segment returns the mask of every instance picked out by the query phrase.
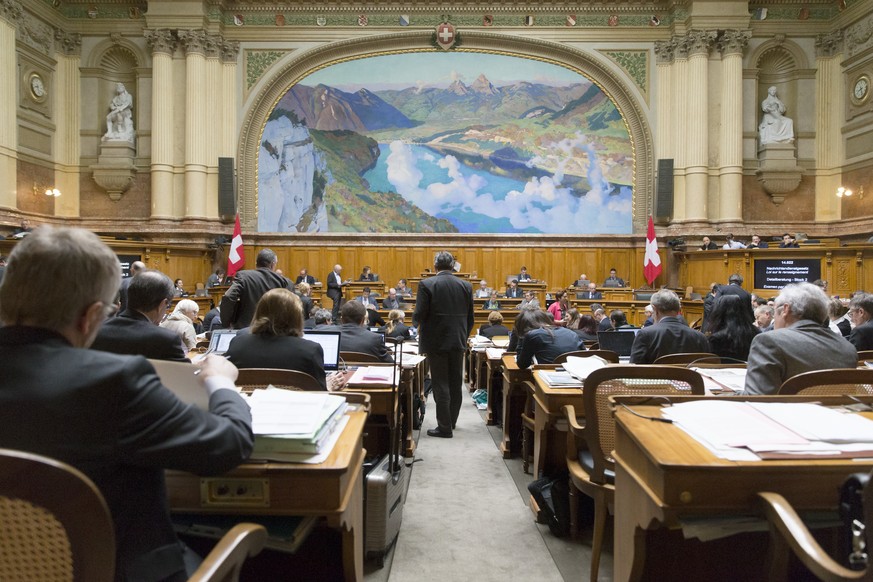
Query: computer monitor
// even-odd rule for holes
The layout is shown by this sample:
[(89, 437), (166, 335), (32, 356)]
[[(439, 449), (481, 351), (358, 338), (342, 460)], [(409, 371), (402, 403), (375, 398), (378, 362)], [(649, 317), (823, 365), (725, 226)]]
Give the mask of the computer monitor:
[(632, 347), (636, 333), (640, 331), (638, 328), (630, 328), (607, 331), (598, 331), (598, 336), (599, 349), (613, 351), (621, 357), (625, 357), (630, 356)]
[(337, 330), (304, 330), (303, 339), (315, 342), (321, 345), (324, 357), (324, 368), (326, 372), (338, 371), (339, 367), (339, 362), (341, 331)]
[(214, 330), (212, 333), (208, 350), (210, 353), (223, 354), (228, 350), (230, 343), (234, 338), (239, 330)]

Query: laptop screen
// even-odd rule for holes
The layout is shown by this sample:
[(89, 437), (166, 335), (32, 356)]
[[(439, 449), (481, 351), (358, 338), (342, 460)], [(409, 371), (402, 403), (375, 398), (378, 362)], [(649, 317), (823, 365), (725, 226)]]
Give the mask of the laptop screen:
[(632, 347), (636, 333), (641, 330), (634, 328), (632, 329), (624, 329), (609, 331), (602, 331), (598, 332), (598, 341), (600, 349), (613, 351), (620, 356), (630, 356)]
[(304, 330), (303, 339), (315, 342), (321, 345), (324, 357), (324, 368), (326, 372), (338, 371), (339, 365), (340, 343), (341, 331), (337, 330)]
[(217, 330), (212, 333), (210, 340), (209, 351), (218, 354), (223, 354), (228, 350), (230, 342), (233, 340), (236, 335), (238, 330)]

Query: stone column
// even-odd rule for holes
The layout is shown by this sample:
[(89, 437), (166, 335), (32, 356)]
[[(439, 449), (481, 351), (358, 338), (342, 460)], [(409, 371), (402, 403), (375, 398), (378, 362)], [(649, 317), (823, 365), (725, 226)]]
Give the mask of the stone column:
[(681, 110), (686, 112), (685, 134), (687, 147), (686, 172), (686, 221), (706, 222), (708, 218), (707, 200), (708, 196), (709, 129), (708, 62), (709, 53), (717, 35), (715, 31), (692, 30), (687, 34), (688, 48), (688, 98), (687, 109)]
[(17, 23), (22, 13), (21, 3), (16, 0), (0, 0), (0, 105), (0, 157), (0, 207), (12, 209), (17, 208), (17, 116), (18, 90), (17, 84), (18, 76), (16, 52), (16, 33)]
[(172, 56), (176, 49), (177, 41), (169, 29), (159, 29), (152, 31), (145, 31), (145, 37), (152, 52), (152, 102), (151, 121), (152, 135), (151, 144), (152, 148), (151, 165), (151, 218), (170, 218), (174, 216), (173, 208), (174, 190), (173, 167), (174, 130), (173, 91), (173, 61)]
[(742, 92), (743, 80), (742, 55), (751, 35), (751, 31), (726, 30), (718, 41), (718, 48), (722, 55), (722, 86), (719, 151), (720, 162), (719, 179), (719, 197), (718, 220), (722, 222), (741, 224), (742, 220), (743, 161)]
[(223, 93), (223, 85), (222, 66), (220, 58), (223, 41), (223, 37), (210, 35), (206, 42), (206, 99), (205, 103), (206, 115), (206, 150), (205, 154), (206, 166), (206, 216), (210, 218), (218, 218), (218, 161), (220, 146), (221, 127), (225, 121), (221, 118)]
[(205, 106), (207, 98), (206, 75), (206, 53), (207, 34), (202, 30), (181, 30), (177, 33), (186, 55), (185, 145), (185, 203), (184, 214), (186, 218), (206, 219), (206, 186), (207, 146), (206, 141), (207, 110)]
[(843, 138), (840, 131), (843, 124), (843, 116), (846, 109), (844, 83), (842, 78), (843, 42), (842, 31), (838, 31), (825, 35), (819, 35), (816, 39), (816, 113), (815, 166), (815, 221), (834, 221), (842, 218), (841, 201), (835, 194), (838, 187), (842, 185), (841, 164), (845, 157)]
[(672, 127), (675, 123), (674, 110), (671, 106), (671, 100), (673, 92), (673, 77), (672, 73), (674, 50), (673, 41), (656, 41), (654, 49), (657, 64), (656, 73), (657, 90), (656, 94), (657, 106), (656, 149), (656, 157), (660, 159), (668, 159), (673, 158), (675, 167), (675, 159)]
[(56, 30), (55, 35), (57, 66), (54, 92), (54, 108), (56, 119), (56, 130), (54, 135), (55, 169), (54, 185), (62, 192), (62, 196), (55, 201), (55, 214), (59, 216), (72, 217), (79, 217), (80, 199), (80, 126), (81, 77), (80, 73), (81, 35)]
[(237, 64), (239, 53), (239, 42), (224, 42), (221, 55), (222, 63), (222, 97), (221, 101), (222, 109), (220, 116), (220, 142), (219, 157), (225, 157), (236, 158), (238, 128), (237, 123), (239, 108), (237, 98)]
[[(669, 105), (677, 114), (672, 127), (665, 129), (671, 133), (674, 158), (674, 221), (683, 221), (686, 217), (686, 168), (687, 164), (686, 153), (687, 149), (686, 134), (688, 130), (687, 108), (688, 96), (688, 44), (685, 37), (674, 37), (673, 41), (674, 61), (672, 67), (672, 98)], [(678, 112), (682, 112), (681, 118)]]

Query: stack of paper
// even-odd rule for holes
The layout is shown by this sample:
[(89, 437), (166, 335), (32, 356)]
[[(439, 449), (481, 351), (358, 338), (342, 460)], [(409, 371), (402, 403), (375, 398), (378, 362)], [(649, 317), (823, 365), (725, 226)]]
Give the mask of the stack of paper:
[(691, 368), (700, 374), (704, 380), (706, 390), (712, 393), (716, 393), (723, 392), (727, 390), (735, 392), (743, 392), (745, 384), (746, 368), (696, 368)]
[(554, 372), (543, 370), (537, 371), (550, 387), (574, 387), (581, 388), (582, 386), (581, 381), (568, 372)]
[(500, 359), (507, 350), (500, 348), (493, 347), (485, 349), (486, 354), (489, 359)]
[(581, 357), (573, 356), (569, 356), (563, 366), (566, 371), (574, 377), (580, 380), (584, 381), (591, 372), (609, 365), (606, 360), (598, 356)]
[(357, 369), (349, 380), (347, 384), (378, 384), (383, 385), (396, 383), (393, 379), (395, 368), (392, 366), (362, 366)]
[(335, 433), (341, 425), (347, 406), (345, 398), (327, 393), (294, 391), (271, 388), (264, 390), (255, 390), (248, 400), (252, 413), (255, 442), (252, 458), (280, 458), (284, 454), (313, 454), (329, 452), (328, 444), (332, 449)]

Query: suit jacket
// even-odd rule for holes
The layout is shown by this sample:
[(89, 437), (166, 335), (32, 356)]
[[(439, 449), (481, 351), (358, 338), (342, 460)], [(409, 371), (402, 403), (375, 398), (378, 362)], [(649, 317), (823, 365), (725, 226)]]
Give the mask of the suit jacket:
[(602, 287), (625, 287), (625, 281), (618, 277), (609, 277), (604, 280)]
[(789, 327), (758, 334), (752, 341), (748, 360), (745, 387), (745, 394), (775, 394), (785, 380), (798, 374), (810, 371), (835, 368), (857, 368), (857, 352), (850, 342), (820, 324), (811, 320), (802, 320)]
[(516, 276), (516, 278), (519, 282), (532, 280), (530, 273), (522, 274), (521, 273)]
[(122, 279), (119, 290), (120, 302), (119, 314), (127, 309), (128, 297), (128, 289), (133, 277), (131, 276)]
[(401, 322), (397, 324), (391, 332), (387, 332), (383, 326), (382, 331), (385, 333), (386, 337), (398, 338), (402, 338), (407, 339), (412, 337), (411, 328), (407, 326)]
[(258, 302), (265, 292), (277, 288), (285, 288), (293, 291), (293, 286), (287, 278), (265, 267), (261, 267), (253, 270), (244, 270), (237, 273), (235, 280), (226, 293), (220, 304), (220, 318), (225, 327), (239, 329), (250, 325)]
[(510, 330), (502, 324), (493, 325), (489, 324), (484, 325), (480, 326), (479, 335), (486, 337), (490, 339), (497, 336), (510, 336)]
[(399, 295), (392, 300), (390, 296), (383, 299), (382, 304), (382, 309), (401, 309), (401, 303)]
[(320, 344), (294, 336), (272, 336), (251, 333), (236, 336), (231, 342), (225, 355), (239, 368), (273, 368), (300, 371), (309, 374), (319, 381), (323, 389), (327, 389), (325, 377), (323, 349)]
[(0, 377), (0, 410), (4, 410), (0, 429), (0, 446), (48, 456), (75, 466), (93, 480), (105, 498), (116, 529), (116, 580), (158, 580), (184, 571), (182, 551), (169, 519), (164, 478), (165, 468), (186, 471), (201, 475), (219, 475), (233, 468), (250, 456), (253, 445), (250, 410), (244, 400), (232, 390), (219, 389), (209, 397), (209, 412), (181, 402), (161, 382), (153, 368), (142, 356), (122, 356), (99, 351), (72, 347), (65, 338), (51, 330), (17, 326), (0, 328), (0, 359), (3, 363), (3, 373)]
[(557, 356), (564, 353), (578, 350), (582, 342), (578, 335), (571, 330), (561, 327), (550, 329), (541, 328), (532, 330), (525, 335), (523, 344), (516, 357), (516, 361), (519, 368), (528, 368), (533, 362), (535, 356), (538, 363), (544, 364), (552, 363)]
[[(335, 302), (343, 297), (343, 290), (341, 276), (338, 275), (332, 270), (326, 278), (327, 286), (326, 295)], [(337, 282), (337, 277), (341, 278), (339, 282)]]
[(592, 299), (590, 300), (599, 299), (603, 299), (602, 292), (598, 291), (586, 291), (582, 292), (579, 292), (576, 294), (578, 299)]
[(712, 242), (709, 242), (711, 243), (701, 245), (700, 250), (716, 250), (718, 247), (716, 243)]
[(309, 275), (303, 276), (298, 275), (295, 282), (295, 285), (305, 281), (308, 285), (313, 285), (317, 282), (314, 276)]
[(474, 325), (474, 308), (471, 284), (453, 276), (452, 271), (440, 271), (434, 276), (423, 280), (419, 283), (413, 320), (413, 325), (419, 328), (419, 349), (421, 353), (463, 351), (466, 347), (467, 340)]
[(608, 316), (602, 319), (598, 324), (598, 331), (608, 331), (613, 329), (611, 322)]
[(358, 281), (364, 281), (375, 282), (376, 280), (375, 275), (372, 273), (368, 273), (367, 275), (363, 275), (363, 274), (359, 277)]
[(517, 286), (513, 289), (510, 285), (506, 290), (505, 297), (510, 298), (519, 298), (523, 297), (524, 293), (520, 287)]
[(873, 319), (861, 325), (855, 327), (848, 336), (848, 340), (854, 345), (857, 351), (869, 350), (873, 349)]
[(689, 327), (685, 321), (676, 316), (667, 316), (651, 326), (640, 330), (637, 334), (632, 347), (630, 358), (630, 363), (641, 364), (651, 364), (660, 356), (677, 353), (696, 352), (709, 352), (710, 348), (708, 340), (704, 334)]
[(343, 352), (356, 352), (374, 355), (384, 362), (394, 362), (392, 356), (385, 345), (382, 336), (358, 325), (349, 323), (346, 323), (336, 327), (341, 331), (340, 344), (340, 350)]
[(769, 248), (769, 244), (764, 241), (762, 241), (758, 244), (750, 243), (747, 248), (753, 249), (756, 248), (762, 249), (767, 248)]
[(141, 355), (151, 359), (188, 362), (181, 336), (172, 330), (156, 326), (141, 313), (134, 310), (125, 310), (116, 317), (106, 320), (90, 348), (102, 351), (130, 355)]

